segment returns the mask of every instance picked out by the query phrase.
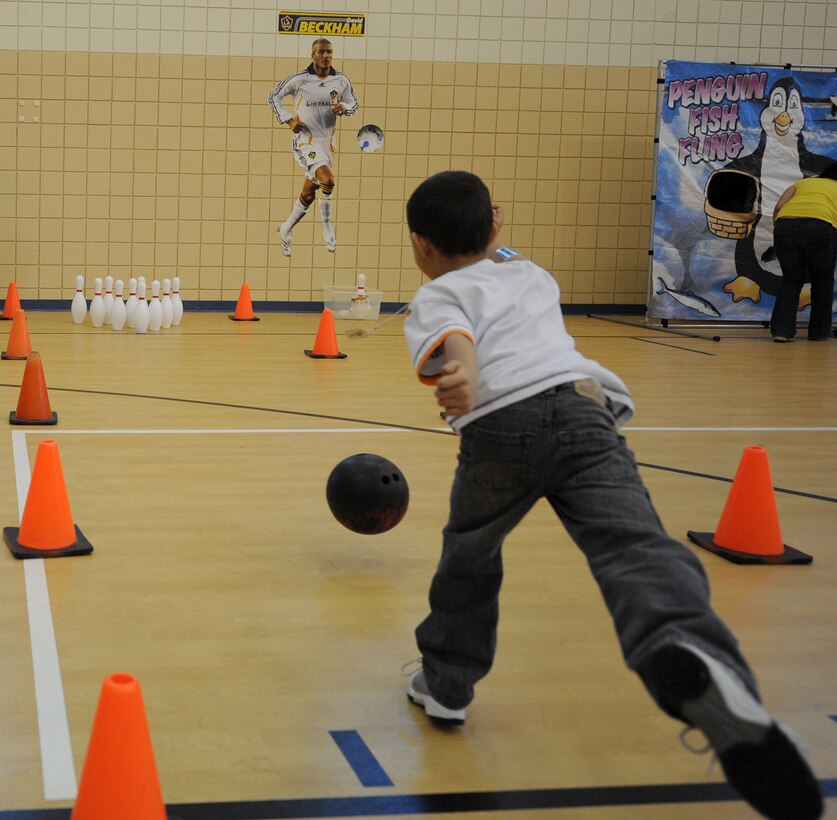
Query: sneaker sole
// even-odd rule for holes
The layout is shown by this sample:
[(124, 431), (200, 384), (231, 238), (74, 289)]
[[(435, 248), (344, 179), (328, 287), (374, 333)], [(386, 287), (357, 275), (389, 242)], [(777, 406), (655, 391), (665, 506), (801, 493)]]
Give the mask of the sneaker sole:
[(410, 686), (407, 692), (408, 699), (413, 703), (423, 708), (428, 717), (447, 724), (458, 725), (463, 725), (465, 721), (465, 710), (450, 710), (440, 704), (436, 701), (431, 696), (420, 693)]
[(648, 675), (664, 706), (702, 731), (717, 754), (729, 782), (750, 805), (766, 817), (775, 820), (816, 820), (824, 810), (818, 784), (798, 747), (746, 689), (723, 665), (696, 649), (673, 645), (662, 648), (650, 659)]

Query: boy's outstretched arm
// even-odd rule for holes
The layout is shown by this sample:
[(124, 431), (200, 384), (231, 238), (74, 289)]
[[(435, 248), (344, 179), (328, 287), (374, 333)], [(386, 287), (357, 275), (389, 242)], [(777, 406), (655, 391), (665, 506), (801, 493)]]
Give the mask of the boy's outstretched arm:
[(436, 381), (435, 394), (439, 404), (449, 416), (461, 416), (473, 410), (477, 399), (479, 371), (474, 343), (467, 337), (459, 333), (453, 333), (444, 340), (445, 355), (447, 360)]

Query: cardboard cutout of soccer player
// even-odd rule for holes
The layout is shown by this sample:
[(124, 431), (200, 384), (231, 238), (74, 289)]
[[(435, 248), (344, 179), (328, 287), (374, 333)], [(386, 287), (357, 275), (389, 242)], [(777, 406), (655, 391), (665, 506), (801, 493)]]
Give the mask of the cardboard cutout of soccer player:
[[(323, 228), (323, 240), (328, 251), (335, 252), (336, 238), (331, 222), (332, 198), (335, 186), (333, 137), (338, 116), (351, 116), (358, 111), (359, 105), (347, 76), (335, 70), (332, 65), (333, 51), (331, 41), (320, 37), (312, 43), (312, 62), (306, 69), (282, 80), (269, 95), (268, 102), (280, 124), (287, 125), (293, 133), (292, 148), (294, 156), (305, 171), (305, 180), (300, 194), (288, 218), (278, 227), (284, 255), (290, 257), (292, 252), (292, 229), (304, 217), (314, 200), (318, 198)], [(293, 110), (289, 111), (283, 104), (283, 100), (291, 96)]]

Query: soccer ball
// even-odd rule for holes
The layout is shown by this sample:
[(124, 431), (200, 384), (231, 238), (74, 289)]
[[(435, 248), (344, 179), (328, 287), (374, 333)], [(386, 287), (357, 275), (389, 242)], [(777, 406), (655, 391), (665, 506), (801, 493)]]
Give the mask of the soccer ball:
[(358, 131), (357, 138), (361, 151), (370, 153), (379, 151), (383, 147), (384, 137), (383, 131), (377, 125), (365, 125)]

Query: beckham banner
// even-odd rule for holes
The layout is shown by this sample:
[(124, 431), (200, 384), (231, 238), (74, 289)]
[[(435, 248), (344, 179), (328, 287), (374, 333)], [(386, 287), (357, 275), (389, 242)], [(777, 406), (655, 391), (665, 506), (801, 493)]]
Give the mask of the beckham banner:
[[(660, 114), (650, 294), (647, 314), (649, 318), (702, 320), (769, 321), (782, 273), (773, 250), (773, 209), (781, 194), (800, 178), (814, 176), (837, 158), (837, 74), (833, 71), (801, 71), (785, 68), (671, 61), (665, 64), (665, 85)], [(810, 292), (807, 283), (800, 299), (800, 319), (807, 320)]]

